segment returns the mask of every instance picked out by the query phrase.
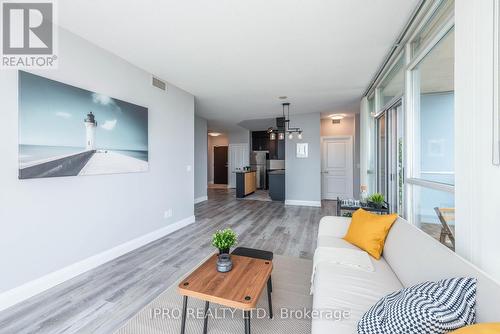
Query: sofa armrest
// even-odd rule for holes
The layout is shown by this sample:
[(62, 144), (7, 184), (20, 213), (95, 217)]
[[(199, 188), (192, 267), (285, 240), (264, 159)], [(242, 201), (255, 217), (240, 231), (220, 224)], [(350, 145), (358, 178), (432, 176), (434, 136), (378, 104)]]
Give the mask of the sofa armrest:
[(351, 218), (347, 217), (330, 216), (326, 216), (320, 219), (318, 234), (318, 237), (329, 236), (329, 237), (342, 238), (346, 235), (348, 229), (351, 222)]

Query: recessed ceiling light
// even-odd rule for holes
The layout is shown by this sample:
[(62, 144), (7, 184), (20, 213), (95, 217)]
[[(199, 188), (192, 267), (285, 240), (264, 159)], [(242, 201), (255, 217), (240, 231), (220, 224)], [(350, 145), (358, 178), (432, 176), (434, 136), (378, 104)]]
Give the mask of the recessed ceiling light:
[(327, 116), (333, 120), (343, 120), (341, 119), (345, 118), (346, 115), (344, 114), (334, 114)]
[(208, 135), (214, 137), (220, 136), (221, 134), (222, 133), (214, 132), (209, 132)]

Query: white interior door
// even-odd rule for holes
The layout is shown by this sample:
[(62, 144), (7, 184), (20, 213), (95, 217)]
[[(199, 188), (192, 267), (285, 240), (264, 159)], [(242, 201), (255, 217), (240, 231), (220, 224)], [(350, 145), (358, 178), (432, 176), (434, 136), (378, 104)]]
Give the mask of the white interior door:
[(345, 198), (353, 198), (353, 150), (352, 137), (324, 137), (322, 140), (322, 198), (334, 200), (338, 197)]
[(228, 153), (228, 188), (236, 188), (236, 176), (235, 171), (249, 165), (249, 144), (229, 144)]

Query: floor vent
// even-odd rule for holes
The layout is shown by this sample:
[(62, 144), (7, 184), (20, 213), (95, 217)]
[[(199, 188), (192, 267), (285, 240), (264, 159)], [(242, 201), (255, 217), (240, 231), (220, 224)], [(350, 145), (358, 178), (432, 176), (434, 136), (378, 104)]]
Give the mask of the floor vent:
[(166, 82), (163, 81), (153, 76), (152, 79), (152, 84), (153, 86), (165, 91), (166, 91)]

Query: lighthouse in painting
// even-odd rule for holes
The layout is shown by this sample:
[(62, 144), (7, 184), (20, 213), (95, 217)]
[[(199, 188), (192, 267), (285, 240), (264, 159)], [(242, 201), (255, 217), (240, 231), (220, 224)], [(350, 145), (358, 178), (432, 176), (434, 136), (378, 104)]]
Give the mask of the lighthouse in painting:
[(86, 150), (95, 150), (95, 136), (97, 124), (94, 114), (91, 111), (87, 116), (87, 117), (84, 121), (86, 129)]

